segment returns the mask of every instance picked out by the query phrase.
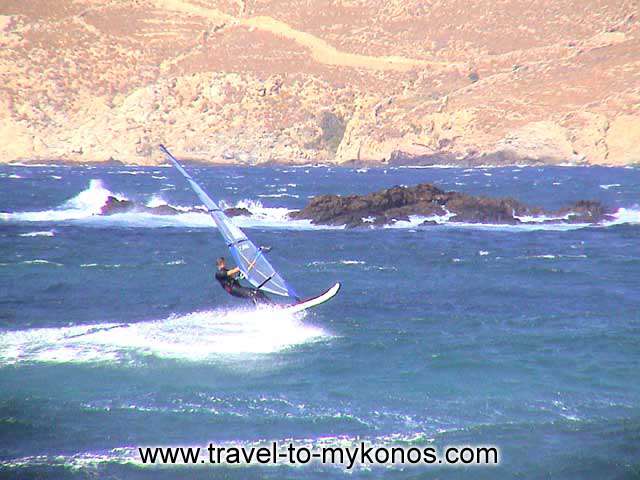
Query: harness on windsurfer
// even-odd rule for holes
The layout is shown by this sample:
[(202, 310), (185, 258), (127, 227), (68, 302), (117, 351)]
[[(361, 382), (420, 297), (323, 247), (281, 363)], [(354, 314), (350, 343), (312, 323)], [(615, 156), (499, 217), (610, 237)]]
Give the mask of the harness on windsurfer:
[(246, 298), (250, 299), (255, 303), (272, 303), (270, 299), (259, 289), (242, 286), (239, 281), (239, 278), (242, 274), (241, 270), (237, 267), (230, 269), (226, 268), (226, 261), (224, 257), (219, 257), (216, 262), (217, 270), (215, 277), (225, 291), (231, 295), (240, 298)]

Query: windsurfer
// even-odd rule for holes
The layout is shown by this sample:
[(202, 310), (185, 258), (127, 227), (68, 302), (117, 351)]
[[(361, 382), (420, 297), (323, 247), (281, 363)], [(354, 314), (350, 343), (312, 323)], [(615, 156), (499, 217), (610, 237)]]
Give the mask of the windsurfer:
[(241, 276), (241, 270), (237, 267), (230, 269), (226, 268), (226, 261), (224, 257), (219, 257), (216, 262), (217, 270), (215, 277), (225, 291), (235, 297), (251, 299), (254, 303), (272, 303), (270, 299), (260, 290), (253, 288), (242, 286), (239, 281), (239, 277)]

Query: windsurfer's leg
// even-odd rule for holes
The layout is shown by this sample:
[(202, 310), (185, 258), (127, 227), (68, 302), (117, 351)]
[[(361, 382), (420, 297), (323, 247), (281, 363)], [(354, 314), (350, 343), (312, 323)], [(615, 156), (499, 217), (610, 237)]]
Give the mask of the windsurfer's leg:
[(260, 290), (254, 290), (254, 301), (257, 303), (269, 304), (273, 304), (272, 300), (268, 297)]
[(229, 293), (233, 296), (240, 298), (253, 298), (254, 296), (254, 290), (250, 288), (239, 286), (234, 286)]

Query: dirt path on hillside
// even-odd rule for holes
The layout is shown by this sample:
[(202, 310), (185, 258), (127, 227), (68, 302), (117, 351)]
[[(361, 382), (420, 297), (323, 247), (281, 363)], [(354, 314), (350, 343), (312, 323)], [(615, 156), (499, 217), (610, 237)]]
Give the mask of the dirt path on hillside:
[(338, 50), (322, 39), (312, 34), (298, 30), (283, 22), (268, 16), (260, 16), (244, 19), (239, 19), (213, 8), (208, 8), (183, 0), (156, 0), (156, 5), (160, 8), (204, 17), (218, 23), (223, 21), (229, 26), (233, 25), (257, 29), (277, 35), (293, 41), (303, 47), (307, 48), (315, 61), (327, 65), (387, 71), (385, 70), (406, 71), (416, 67), (449, 68), (455, 68), (463, 65), (458, 63), (429, 61), (398, 56), (373, 56), (350, 53)]

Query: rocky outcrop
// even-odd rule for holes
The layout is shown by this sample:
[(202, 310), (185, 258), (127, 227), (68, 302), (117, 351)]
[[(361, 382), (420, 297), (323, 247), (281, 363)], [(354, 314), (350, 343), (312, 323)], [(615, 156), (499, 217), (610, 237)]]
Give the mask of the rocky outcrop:
[(113, 196), (108, 196), (108, 197), (105, 203), (101, 208), (100, 215), (110, 215), (134, 212), (142, 212), (163, 215), (175, 215), (180, 213), (178, 210), (168, 205), (162, 205), (154, 207), (150, 207), (136, 203), (130, 200), (124, 199), (119, 199)]
[(3, 0), (0, 17), (0, 162), (94, 162), (112, 159), (129, 164), (155, 164), (165, 161), (155, 147), (164, 142), (180, 157), (227, 164), (346, 162), (478, 165), (483, 164), (591, 164), (626, 165), (640, 162), (640, 24), (636, 2), (588, 0), (563, 2), (504, 0), (446, 1), (396, 0), (329, 1), (320, 8), (314, 3), (289, 0), (247, 2), (207, 2), (195, 0), (41, 1)]
[[(156, 215), (175, 215), (181, 213), (197, 211), (202, 212), (203, 208), (196, 207), (187, 210), (181, 209), (180, 210), (165, 204), (151, 207), (126, 199), (119, 199), (113, 196), (109, 196), (100, 211), (100, 215), (110, 215), (133, 212), (139, 212), (148, 213)], [(224, 210), (225, 214), (230, 217), (243, 216), (251, 216), (252, 214), (248, 209), (241, 207), (232, 207)]]
[(527, 223), (526, 217), (532, 223), (597, 223), (607, 218), (607, 210), (598, 202), (580, 201), (557, 211), (546, 211), (540, 208), (528, 206), (514, 199), (508, 198), (492, 198), (469, 195), (457, 192), (447, 192), (427, 183), (411, 187), (398, 186), (365, 195), (352, 195), (348, 196), (326, 195), (314, 197), (304, 209), (290, 214), (291, 219), (307, 219), (316, 224), (333, 225), (344, 225), (349, 228), (387, 225), (404, 220), (409, 220), (410, 216), (428, 217), (422, 225), (436, 224), (446, 219), (450, 222), (481, 223), (488, 224), (520, 224)]
[(251, 216), (252, 214), (247, 208), (241, 207), (232, 207), (224, 210), (225, 214), (229, 217), (247, 216)]

